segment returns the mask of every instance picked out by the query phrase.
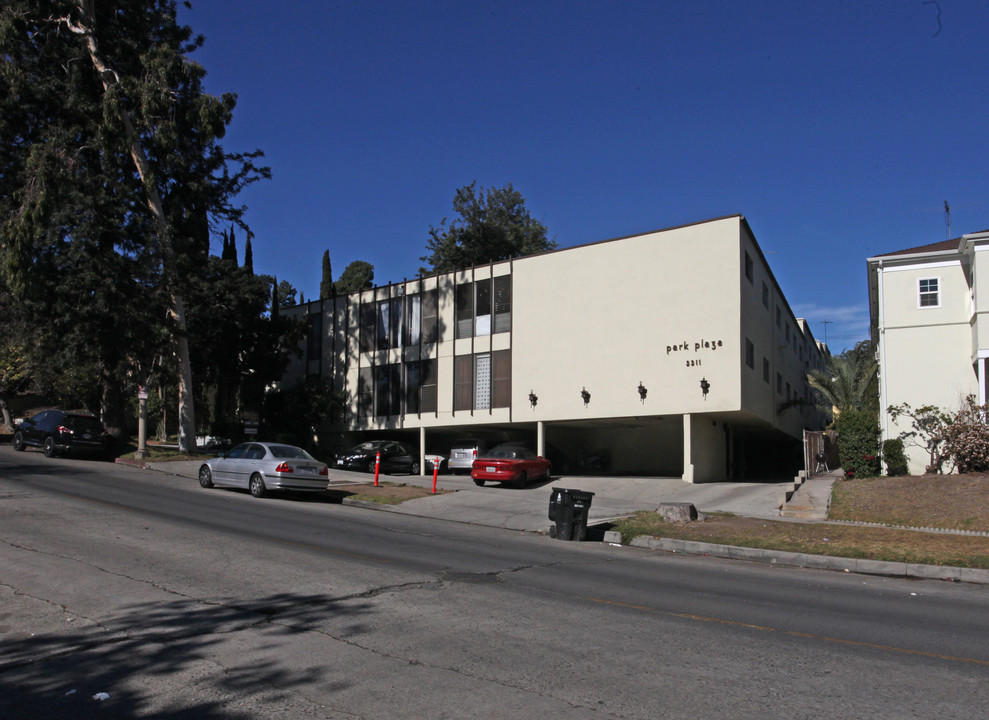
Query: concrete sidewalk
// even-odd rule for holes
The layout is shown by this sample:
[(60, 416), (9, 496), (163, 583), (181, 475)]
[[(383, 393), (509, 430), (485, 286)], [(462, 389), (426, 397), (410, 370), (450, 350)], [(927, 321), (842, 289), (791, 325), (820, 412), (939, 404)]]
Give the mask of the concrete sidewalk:
[[(610, 477), (555, 477), (547, 482), (533, 483), (522, 489), (494, 484), (477, 487), (469, 477), (444, 474), (437, 478), (437, 489), (456, 491), (408, 501), (388, 508), (392, 512), (533, 532), (547, 532), (551, 523), (548, 518), (549, 498), (553, 487), (573, 489), (594, 493), (588, 518), (588, 525), (598, 524), (641, 511), (655, 511), (662, 502), (690, 502), (702, 513), (726, 512), (742, 516), (779, 519), (781, 506), (793, 488), (793, 483), (730, 483), (688, 484), (678, 478)], [(202, 460), (145, 464), (149, 469), (195, 479)], [(348, 484), (371, 484), (374, 477), (364, 473), (330, 469), (330, 486)], [(379, 481), (409, 484), (432, 488), (432, 476), (393, 475), (379, 477)]]

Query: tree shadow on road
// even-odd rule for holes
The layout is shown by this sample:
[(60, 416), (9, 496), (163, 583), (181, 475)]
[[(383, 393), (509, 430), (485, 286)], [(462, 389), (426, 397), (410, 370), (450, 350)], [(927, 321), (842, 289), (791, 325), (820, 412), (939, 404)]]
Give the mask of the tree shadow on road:
[[(0, 718), (6, 720), (62, 718), (155, 718), (211, 720), (237, 720), (264, 716), (271, 703), (298, 705), (299, 715), (310, 709), (301, 688), (318, 684), (324, 690), (343, 690), (352, 684), (341, 679), (339, 664), (329, 657), (320, 665), (286, 664), (274, 659), (294, 637), (330, 622), (362, 617), (372, 611), (370, 604), (360, 600), (341, 600), (327, 595), (284, 593), (251, 600), (207, 603), (177, 598), (174, 602), (136, 604), (94, 626), (78, 622), (64, 631), (34, 635), (8, 635), (0, 649)], [(251, 643), (237, 637), (240, 632), (252, 632)], [(101, 692), (110, 697), (98, 699)]]

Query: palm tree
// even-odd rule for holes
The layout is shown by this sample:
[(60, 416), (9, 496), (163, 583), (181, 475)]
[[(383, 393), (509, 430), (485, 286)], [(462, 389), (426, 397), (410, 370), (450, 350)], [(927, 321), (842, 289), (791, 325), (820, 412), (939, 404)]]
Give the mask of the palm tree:
[(850, 350), (840, 355), (828, 358), (825, 371), (813, 370), (808, 375), (808, 382), (814, 390), (818, 404), (822, 409), (834, 415), (849, 411), (874, 411), (878, 414), (878, 388), (877, 383), (878, 365), (871, 350), (871, 341), (863, 341)]

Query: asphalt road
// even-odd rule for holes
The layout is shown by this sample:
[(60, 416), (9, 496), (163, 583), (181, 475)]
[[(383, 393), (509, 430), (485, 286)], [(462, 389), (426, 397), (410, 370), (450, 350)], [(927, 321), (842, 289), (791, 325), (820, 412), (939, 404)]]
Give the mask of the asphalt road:
[(543, 536), (331, 504), (320, 498), (252, 498), (244, 492), (200, 489), (193, 481), (107, 464), (0, 450), (0, 718), (454, 718), (835, 718), (882, 717), (969, 718), (982, 716), (989, 697), (989, 591), (985, 586), (871, 577), (689, 557), (597, 543), (564, 543)]

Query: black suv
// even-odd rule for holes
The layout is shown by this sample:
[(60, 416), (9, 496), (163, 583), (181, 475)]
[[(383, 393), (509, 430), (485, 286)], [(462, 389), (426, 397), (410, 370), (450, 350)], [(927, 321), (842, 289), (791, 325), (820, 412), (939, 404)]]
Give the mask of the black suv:
[(60, 453), (78, 451), (94, 453), (105, 453), (107, 449), (107, 436), (99, 419), (88, 413), (72, 412), (53, 409), (43, 411), (30, 418), (22, 420), (17, 426), (13, 438), (13, 448), (19, 452), (29, 445), (41, 447), (47, 457), (53, 457)]

